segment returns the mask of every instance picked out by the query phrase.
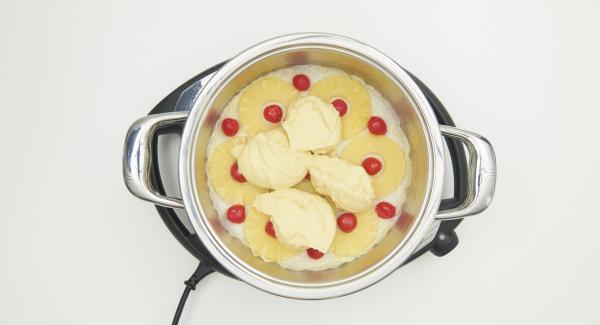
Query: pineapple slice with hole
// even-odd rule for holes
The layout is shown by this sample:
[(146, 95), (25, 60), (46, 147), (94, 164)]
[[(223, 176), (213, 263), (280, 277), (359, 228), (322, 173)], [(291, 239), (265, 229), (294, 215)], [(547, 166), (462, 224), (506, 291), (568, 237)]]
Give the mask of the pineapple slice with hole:
[(365, 132), (351, 140), (341, 153), (340, 158), (353, 164), (360, 165), (365, 158), (370, 157), (375, 157), (381, 160), (383, 166), (379, 173), (371, 177), (373, 178), (375, 191), (375, 197), (379, 198), (389, 194), (396, 190), (400, 185), (406, 174), (406, 161), (404, 153), (400, 145), (387, 136), (378, 136)]
[(237, 161), (231, 153), (233, 147), (243, 143), (243, 139), (239, 138), (232, 138), (217, 147), (208, 161), (208, 177), (215, 191), (227, 202), (233, 204), (239, 204), (250, 205), (254, 200), (256, 195), (267, 192), (267, 190), (253, 185), (247, 182), (241, 183), (233, 179), (230, 171), (232, 165)]
[(368, 121), (372, 114), (371, 99), (366, 87), (358, 80), (346, 75), (336, 75), (319, 81), (312, 86), (309, 94), (319, 97), (330, 104), (336, 99), (343, 99), (348, 106), (348, 111), (342, 117), (342, 138), (345, 139), (351, 138), (366, 128)]
[(288, 105), (298, 97), (299, 93), (289, 82), (273, 77), (265, 77), (257, 80), (251, 83), (242, 93), (238, 104), (239, 110), (239, 118), (242, 126), (249, 136), (253, 136), (259, 133), (273, 129), (279, 126), (279, 123), (272, 123), (266, 120), (263, 115), (263, 111), (265, 107), (271, 104), (276, 104), (280, 106), (285, 114), (285, 110)]
[(335, 204), (329, 196), (325, 196), (318, 193), (314, 187), (309, 179), (304, 179), (293, 187), (296, 188), (296, 189), (313, 194), (318, 195), (325, 199), (331, 207), (334, 212), (337, 215), (341, 211)]
[(333, 254), (340, 257), (357, 256), (364, 254), (372, 247), (378, 230), (379, 222), (378, 218), (373, 209), (370, 209), (356, 214), (357, 224), (355, 229), (348, 233), (343, 232), (338, 228), (332, 244), (330, 250)]
[(299, 190), (313, 194), (315, 194), (319, 195), (319, 193), (317, 193), (314, 187), (309, 179), (304, 179), (297, 184), (293, 187)]
[(245, 240), (255, 256), (259, 256), (266, 261), (270, 262), (274, 261), (275, 262), (286, 260), (299, 254), (301, 250), (287, 246), (281, 243), (275, 238), (266, 233), (265, 229), (267, 224), (270, 220), (269, 216), (260, 212), (254, 208), (251, 208), (246, 218), (244, 225), (244, 230)]

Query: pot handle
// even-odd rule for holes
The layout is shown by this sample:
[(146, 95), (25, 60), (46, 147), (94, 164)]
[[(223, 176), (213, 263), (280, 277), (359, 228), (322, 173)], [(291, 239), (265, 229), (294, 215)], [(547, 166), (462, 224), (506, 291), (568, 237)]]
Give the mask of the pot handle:
[(152, 158), (152, 142), (157, 131), (165, 127), (184, 122), (187, 118), (189, 112), (171, 112), (151, 115), (141, 118), (132, 124), (127, 133), (125, 140), (123, 159), (123, 174), (126, 186), (132, 194), (144, 200), (149, 201), (157, 205), (173, 208), (184, 208), (182, 200), (161, 195), (153, 187), (151, 181), (150, 173)]
[(490, 204), (494, 194), (496, 179), (496, 163), (495, 154), (493, 148), (487, 139), (475, 133), (450, 126), (440, 125), (440, 130), (444, 136), (453, 138), (460, 141), (466, 145), (469, 155), (468, 184), (466, 200), (456, 208), (440, 211), (435, 218), (439, 221), (457, 219), (477, 214), (485, 210)]

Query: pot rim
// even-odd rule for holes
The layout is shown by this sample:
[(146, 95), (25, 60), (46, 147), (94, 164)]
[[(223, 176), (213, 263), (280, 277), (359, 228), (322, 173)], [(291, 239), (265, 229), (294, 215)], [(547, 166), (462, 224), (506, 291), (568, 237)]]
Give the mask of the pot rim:
[[(302, 299), (322, 299), (343, 296), (363, 289), (381, 280), (400, 267), (417, 247), (433, 222), (441, 199), (444, 169), (442, 138), (437, 120), (432, 109), (423, 93), (406, 72), (390, 58), (378, 50), (358, 41), (338, 35), (319, 33), (302, 33), (281, 36), (267, 40), (247, 49), (233, 58), (217, 71), (203, 88), (187, 119), (182, 136), (179, 160), (179, 176), (182, 199), (194, 230), (212, 256), (234, 276), (259, 289), (280, 296)], [(413, 226), (398, 247), (387, 256), (368, 269), (350, 277), (333, 282), (318, 284), (300, 284), (275, 278), (257, 270), (243, 261), (228, 249), (213, 232), (197, 199), (197, 190), (194, 173), (195, 149), (198, 133), (205, 117), (204, 112), (226, 82), (243, 68), (257, 59), (275, 51), (300, 47), (320, 47), (345, 51), (374, 65), (385, 72), (403, 87), (413, 107), (418, 107), (417, 114), (422, 125), (428, 149), (429, 176), (424, 202), (424, 208), (416, 219), (419, 224)]]

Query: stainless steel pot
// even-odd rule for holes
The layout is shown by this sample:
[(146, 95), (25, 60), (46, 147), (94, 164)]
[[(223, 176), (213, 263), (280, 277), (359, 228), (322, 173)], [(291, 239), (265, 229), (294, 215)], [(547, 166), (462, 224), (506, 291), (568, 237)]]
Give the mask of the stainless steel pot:
[[(352, 39), (330, 34), (294, 34), (274, 38), (253, 46), (233, 58), (215, 73), (201, 91), (191, 111), (159, 114), (142, 118), (133, 124), (127, 134), (124, 155), (124, 176), (127, 187), (135, 196), (162, 206), (185, 209), (197, 235), (214, 258), (234, 276), (260, 289), (274, 294), (293, 298), (318, 299), (342, 296), (362, 289), (380, 280), (398, 268), (416, 249), (434, 221), (461, 218), (479, 213), (488, 207), (492, 199), (495, 185), (496, 165), (494, 152), (489, 142), (479, 135), (465, 130), (439, 125), (432, 110), (420, 89), (400, 66), (378, 50)], [(284, 269), (273, 263), (267, 263), (252, 255), (249, 249), (230, 235), (222, 226), (208, 196), (205, 168), (208, 139), (224, 107), (234, 95), (248, 83), (269, 71), (296, 64), (316, 64), (338, 68), (357, 76), (380, 91), (391, 104), (401, 119), (402, 127), (410, 142), (413, 175), (407, 199), (402, 210), (413, 218), (408, 229), (393, 227), (385, 239), (366, 255), (334, 269), (318, 272), (300, 272)], [(161, 196), (152, 188), (149, 175), (151, 162), (150, 142), (158, 129), (176, 123), (185, 123), (179, 155), (179, 181), (182, 199)], [(438, 211), (443, 184), (444, 166), (443, 135), (455, 138), (466, 144), (469, 154), (469, 188), (467, 200), (460, 207), (446, 211)]]

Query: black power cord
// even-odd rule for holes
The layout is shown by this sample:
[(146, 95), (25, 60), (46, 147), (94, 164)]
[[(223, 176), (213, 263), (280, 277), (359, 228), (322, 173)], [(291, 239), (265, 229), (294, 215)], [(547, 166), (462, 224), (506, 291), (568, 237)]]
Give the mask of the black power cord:
[(191, 291), (196, 289), (196, 285), (207, 275), (215, 271), (214, 269), (208, 266), (201, 262), (196, 269), (192, 275), (188, 280), (184, 282), (185, 286), (186, 286), (183, 292), (176, 310), (172, 323), (172, 325), (178, 325), (184, 306)]

